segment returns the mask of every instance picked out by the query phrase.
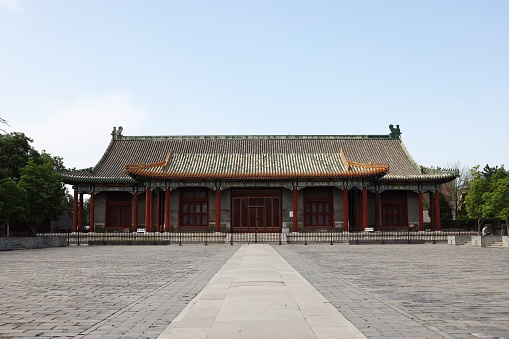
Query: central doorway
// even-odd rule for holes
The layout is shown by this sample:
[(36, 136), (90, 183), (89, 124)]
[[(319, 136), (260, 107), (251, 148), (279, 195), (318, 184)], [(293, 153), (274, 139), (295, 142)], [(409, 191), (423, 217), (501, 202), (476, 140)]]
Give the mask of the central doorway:
[(231, 200), (232, 206), (231, 210), (232, 216), (232, 231), (235, 233), (277, 233), (281, 232), (281, 204), (282, 194), (281, 190), (233, 190)]

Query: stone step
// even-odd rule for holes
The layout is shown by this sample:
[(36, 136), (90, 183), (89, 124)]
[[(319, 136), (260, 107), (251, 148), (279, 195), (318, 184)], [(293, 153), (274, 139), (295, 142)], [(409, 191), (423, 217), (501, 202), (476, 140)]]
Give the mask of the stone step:
[[(504, 242), (495, 242), (490, 245), (486, 246), (488, 248), (504, 248), (503, 243)], [(473, 245), (471, 241), (468, 242), (462, 245), (463, 246), (469, 247), (473, 247)]]

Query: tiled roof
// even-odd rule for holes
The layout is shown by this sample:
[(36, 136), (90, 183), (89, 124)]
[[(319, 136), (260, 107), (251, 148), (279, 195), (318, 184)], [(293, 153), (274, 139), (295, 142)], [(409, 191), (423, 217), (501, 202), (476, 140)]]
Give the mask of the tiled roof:
[(334, 153), (221, 153), (217, 154), (211, 153), (182, 153), (170, 152), (165, 162), (152, 164), (126, 165), (126, 172), (135, 177), (170, 179), (239, 179), (243, 180), (250, 179), (285, 179), (320, 178), (369, 177), (380, 176), (386, 173), (388, 169), (387, 165), (352, 164), (343, 162), (341, 158), (342, 151)]
[(370, 136), (162, 136), (142, 137), (114, 135), (110, 144), (98, 164), (92, 169), (64, 173), (64, 181), (71, 184), (80, 183), (135, 183), (133, 177), (142, 178), (153, 177), (163, 179), (315, 179), (358, 178), (362, 177), (375, 178), (382, 176), (381, 181), (434, 181), (445, 182), (454, 179), (455, 173), (444, 171), (426, 171), (414, 162), (399, 137), (386, 135)]

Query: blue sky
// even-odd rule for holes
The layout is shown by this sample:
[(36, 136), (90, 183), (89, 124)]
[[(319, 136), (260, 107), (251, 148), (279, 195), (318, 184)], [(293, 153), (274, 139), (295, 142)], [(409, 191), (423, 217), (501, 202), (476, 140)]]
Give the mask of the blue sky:
[(264, 1), (154, 1), (112, 1), (0, 0), (0, 116), (9, 122), (8, 132), (19, 131), (34, 139), (34, 147), (62, 157), (66, 166), (80, 168), (94, 166), (109, 144), (113, 126), (123, 126), (125, 135), (277, 134), (389, 134), (389, 124), (400, 125), (403, 141), (416, 162), (425, 166), (508, 165), (509, 61), (509, 1), (390, 1)]

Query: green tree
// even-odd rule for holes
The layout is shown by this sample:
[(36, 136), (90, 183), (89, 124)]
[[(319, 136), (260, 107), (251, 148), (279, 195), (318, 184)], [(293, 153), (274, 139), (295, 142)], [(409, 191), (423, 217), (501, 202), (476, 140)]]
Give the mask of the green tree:
[(444, 226), (452, 226), (454, 222), (453, 217), (453, 211), (449, 201), (448, 200), (445, 195), (441, 192), (439, 192), (439, 203), (441, 222)]
[(481, 173), (484, 178), (489, 182), (493, 180), (498, 180), (499, 178), (507, 176), (507, 174), (503, 166), (499, 167), (498, 166), (492, 167), (488, 165), (486, 165)]
[(480, 235), (481, 226), (483, 222), (485, 215), (483, 212), (483, 207), (485, 202), (483, 196), (489, 189), (489, 183), (485, 176), (479, 171), (479, 166), (475, 166), (472, 170), (471, 174), (472, 178), (470, 185), (469, 190), (465, 198), (465, 206), (469, 217), (477, 220), (477, 231)]
[[(35, 226), (45, 221), (54, 220), (66, 209), (72, 208), (68, 201), (67, 190), (61, 181), (60, 173), (64, 171), (63, 160), (59, 157), (53, 157), (44, 151), (40, 153), (30, 145), (34, 141), (22, 133), (15, 132), (6, 134), (0, 134), (0, 180), (2, 184), (0, 198), (0, 216), (7, 220), (27, 222)], [(13, 201), (20, 208), (14, 208)]]
[(25, 215), (27, 209), (27, 205), (26, 192), (21, 188), (17, 185), (15, 181), (9, 178), (5, 178), (0, 181), (0, 217), (4, 218), (5, 223), (6, 227), (6, 236), (9, 236), (9, 227), (10, 221), (20, 221), (20, 217)]
[(489, 215), (503, 219), (506, 223), (506, 228), (509, 232), (509, 177), (501, 177), (492, 181), (490, 191), (484, 193), (483, 198), (485, 202), (483, 207), (483, 211), (485, 215)]
[(29, 144), (34, 141), (22, 133), (14, 132), (7, 134), (0, 134), (0, 179), (7, 178), (11, 178), (17, 182), (20, 178), (21, 169), (26, 165), (30, 157), (39, 158), (40, 154)]
[(465, 199), (465, 205), (467, 210), (468, 216), (477, 219), (478, 229), (479, 234), (480, 230), (484, 218), (491, 217), (495, 217), (505, 219), (507, 224), (509, 213), (509, 192), (507, 188), (509, 181), (509, 172), (505, 170), (503, 166), (499, 167), (491, 167), (486, 165), (481, 173), (479, 166), (473, 167), (472, 174), (473, 179), (470, 184), (470, 188)]
[(59, 165), (58, 159), (53, 158), (48, 154), (44, 153), (38, 160), (42, 160), (42, 164), (37, 164), (33, 157), (29, 158), (27, 165), (21, 171), (21, 177), (19, 183), (19, 187), (25, 191), (28, 199), (28, 209), (26, 215), (26, 221), (30, 223), (32, 227), (40, 225), (43, 221), (54, 220), (65, 211), (66, 201), (66, 191), (65, 187), (62, 183), (60, 174), (55, 170), (55, 166)]

